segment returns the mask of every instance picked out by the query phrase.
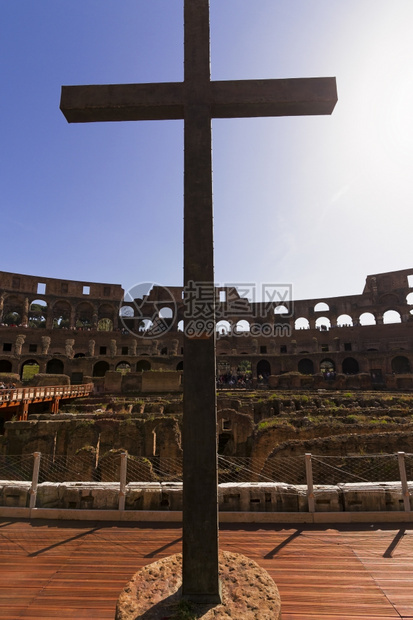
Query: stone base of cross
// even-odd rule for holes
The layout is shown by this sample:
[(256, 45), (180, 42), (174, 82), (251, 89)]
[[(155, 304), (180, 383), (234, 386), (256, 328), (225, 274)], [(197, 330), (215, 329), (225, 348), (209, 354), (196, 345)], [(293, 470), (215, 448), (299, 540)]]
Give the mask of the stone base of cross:
[[(337, 100), (335, 78), (316, 78), (217, 82), (210, 79), (209, 0), (184, 0), (185, 46), (184, 82), (180, 83), (79, 86), (62, 87), (61, 109), (69, 122), (184, 119), (185, 132), (184, 191), (184, 288), (188, 289), (190, 282), (214, 286), (211, 148), (211, 118), (331, 114)], [(215, 349), (215, 331), (201, 330), (194, 334), (184, 334), (184, 411), (183, 434), (184, 467), (183, 482), (183, 596), (195, 601), (219, 602), (221, 598), (218, 571), (218, 526)], [(198, 317), (202, 324), (216, 319), (210, 307), (207, 315)]]

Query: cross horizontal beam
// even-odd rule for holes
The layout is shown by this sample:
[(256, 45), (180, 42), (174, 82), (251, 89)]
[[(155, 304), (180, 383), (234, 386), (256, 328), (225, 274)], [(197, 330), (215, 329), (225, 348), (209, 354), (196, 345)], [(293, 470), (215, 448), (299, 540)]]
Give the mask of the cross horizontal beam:
[[(211, 81), (209, 91), (209, 101), (203, 102), (211, 107), (211, 118), (312, 115), (331, 114), (337, 101), (336, 78), (307, 78), (256, 80)], [(185, 83), (170, 83), (81, 86), (63, 86), (60, 107), (68, 122), (125, 121), (183, 119), (185, 115), (185, 106), (191, 103), (186, 95)]]

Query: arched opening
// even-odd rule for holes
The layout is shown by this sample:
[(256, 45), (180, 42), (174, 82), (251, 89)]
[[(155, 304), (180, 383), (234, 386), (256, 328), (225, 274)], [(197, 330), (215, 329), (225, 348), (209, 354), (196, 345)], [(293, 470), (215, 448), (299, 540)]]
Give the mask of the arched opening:
[(181, 332), (185, 331), (184, 330), (184, 321), (182, 320), (180, 320), (177, 325), (177, 330)]
[(108, 362), (102, 360), (96, 363), (93, 368), (93, 376), (96, 377), (104, 377), (106, 372), (110, 369), (109, 364)]
[(148, 332), (153, 328), (154, 324), (152, 320), (145, 318), (138, 323), (138, 331), (143, 334)]
[(327, 303), (323, 302), (320, 302), (316, 304), (314, 308), (314, 312), (316, 312), (329, 311), (330, 309)]
[(376, 321), (375, 317), (372, 313), (368, 312), (366, 312), (361, 314), (359, 318), (359, 322), (361, 326), (376, 325)]
[(300, 318), (297, 318), (294, 324), (294, 329), (297, 330), (308, 329), (310, 328), (310, 324), (307, 318), (303, 317), (298, 317)]
[(222, 454), (221, 455), (225, 454), (226, 448), (228, 443), (233, 439), (232, 437), (232, 433), (224, 432), (219, 434), (218, 443), (218, 454)]
[(23, 382), (29, 381), (32, 377), (39, 373), (40, 367), (36, 360), (27, 360), (22, 364), (21, 369), (20, 375)]
[(353, 321), (350, 315), (346, 314), (343, 314), (338, 317), (337, 322), (337, 326), (340, 327), (344, 327), (351, 326), (353, 325)]
[(298, 370), (301, 374), (308, 375), (313, 375), (314, 373), (314, 365), (313, 361), (307, 358), (304, 358), (298, 362)]
[(77, 353), (74, 355), (74, 359), (79, 358), (85, 357), (87, 356), (83, 353)]
[(121, 307), (119, 311), (119, 316), (122, 318), (133, 318), (134, 316), (134, 308), (129, 305), (125, 305)]
[(4, 323), (9, 326), (19, 326), (21, 325), (22, 317), (22, 313), (20, 313), (16, 311), (11, 311), (3, 314), (3, 323)]
[(120, 361), (116, 366), (116, 371), (121, 373), (123, 375), (128, 373), (131, 372), (131, 366), (128, 362), (124, 361)]
[(8, 360), (0, 360), (0, 373), (7, 373), (12, 372), (12, 363)]
[(159, 313), (159, 317), (163, 319), (172, 319), (173, 317), (173, 310), (169, 307), (164, 307), (160, 309)]
[(316, 328), (320, 330), (321, 331), (327, 331), (331, 328), (331, 324), (330, 320), (326, 317), (319, 317), (316, 321)]
[(151, 370), (151, 365), (149, 361), (145, 360), (139, 360), (136, 365), (136, 371), (139, 372), (147, 371)]
[(176, 369), (178, 371), (183, 371), (183, 361), (181, 361), (177, 364)]
[(250, 323), (246, 320), (239, 320), (236, 325), (234, 331), (236, 334), (249, 333), (250, 331)]
[(42, 299), (32, 301), (29, 308), (29, 327), (34, 328), (46, 328), (47, 308), (47, 303)]
[(394, 310), (387, 310), (383, 315), (383, 323), (386, 324), (401, 323), (401, 318), (400, 313)]
[(115, 314), (115, 308), (111, 305), (108, 303), (104, 303), (99, 306), (98, 311), (98, 322), (102, 319), (109, 319), (112, 323), (113, 325), (113, 321)]
[(165, 345), (165, 347), (162, 347), (160, 353), (162, 355), (167, 355), (168, 353), (168, 349)]
[(231, 331), (231, 325), (229, 321), (223, 320), (221, 320), (217, 322), (216, 327), (217, 334), (220, 336), (224, 336), (228, 335)]
[(334, 362), (330, 359), (324, 359), (320, 364), (320, 370), (324, 377), (325, 378), (334, 378), (335, 372), (335, 366)]
[(404, 356), (396, 356), (391, 363), (392, 372), (396, 374), (406, 374), (411, 373), (411, 369), (410, 362), (408, 358)]
[(283, 304), (282, 304), (275, 307), (274, 312), (275, 315), (280, 314), (288, 314), (289, 312), (288, 308)]
[(49, 374), (63, 374), (64, 372), (64, 366), (63, 361), (53, 358), (47, 362), (46, 369), (46, 373)]
[(103, 318), (98, 321), (97, 327), (98, 331), (113, 331), (113, 323), (111, 319), (107, 318)]
[(11, 295), (5, 299), (4, 304), (3, 313), (3, 317), (2, 322), (7, 325), (11, 326), (14, 325), (18, 326), (21, 325), (23, 314), (23, 301), (15, 296)]
[(52, 326), (53, 328), (57, 329), (70, 328), (71, 305), (66, 301), (60, 300), (53, 305), (52, 312), (53, 321)]
[(259, 381), (267, 382), (268, 378), (271, 374), (271, 368), (270, 363), (266, 360), (260, 360), (257, 365), (257, 376)]
[(76, 328), (81, 329), (91, 329), (93, 322), (93, 315), (94, 311), (93, 307), (90, 303), (84, 302), (80, 302), (76, 308), (76, 319), (75, 324)]
[(359, 373), (359, 364), (357, 360), (351, 357), (347, 358), (345, 358), (342, 363), (342, 372), (345, 374), (350, 375), (354, 375)]
[(409, 293), (406, 297), (406, 301), (408, 305), (413, 305), (413, 292)]

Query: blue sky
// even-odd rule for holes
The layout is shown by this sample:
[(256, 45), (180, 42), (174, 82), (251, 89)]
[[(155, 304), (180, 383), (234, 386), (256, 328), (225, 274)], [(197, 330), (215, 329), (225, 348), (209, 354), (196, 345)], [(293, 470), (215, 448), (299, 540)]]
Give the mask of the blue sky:
[[(368, 274), (413, 267), (411, 244), (413, 188), (413, 37), (413, 1), (404, 0), (211, 0), (211, 71), (213, 80), (238, 79), (337, 76), (339, 100), (332, 117), (213, 120), (215, 271), (218, 283), (247, 282), (292, 283), (295, 299), (360, 293)], [(152, 281), (172, 285), (182, 285), (183, 149), (183, 121), (124, 123), (68, 124), (59, 109), (60, 85), (180, 81), (183, 77), (183, 1), (174, 0), (4, 0), (0, 4), (1, 151), (0, 186), (2, 237), (0, 248), (0, 270), (79, 280), (121, 283), (126, 289), (139, 282)]]

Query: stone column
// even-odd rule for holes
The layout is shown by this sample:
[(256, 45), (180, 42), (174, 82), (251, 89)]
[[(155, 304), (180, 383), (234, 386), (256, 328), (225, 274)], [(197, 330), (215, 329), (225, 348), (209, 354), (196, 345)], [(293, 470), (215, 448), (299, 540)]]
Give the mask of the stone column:
[(23, 326), (27, 326), (29, 318), (28, 319), (29, 311), (29, 299), (26, 297), (24, 300), (23, 308), (22, 323)]
[(76, 321), (76, 311), (74, 307), (72, 305), (71, 308), (69, 322), (69, 328), (72, 329), (75, 327)]

